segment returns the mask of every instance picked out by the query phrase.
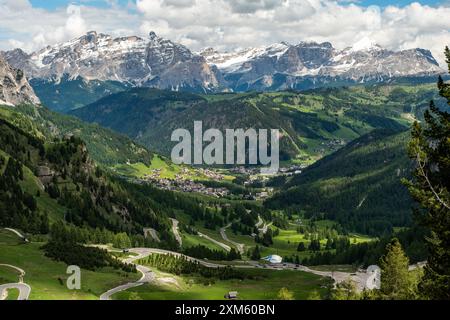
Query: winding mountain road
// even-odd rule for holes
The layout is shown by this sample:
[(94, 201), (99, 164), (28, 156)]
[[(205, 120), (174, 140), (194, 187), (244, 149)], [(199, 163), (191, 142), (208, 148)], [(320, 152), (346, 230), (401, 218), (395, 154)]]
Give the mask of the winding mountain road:
[[(221, 267), (226, 267), (226, 265), (217, 264), (194, 258), (179, 253), (161, 249), (149, 248), (132, 248), (128, 251), (138, 255), (122, 260), (126, 263), (131, 263), (136, 265), (136, 269), (142, 274), (142, 277), (137, 281), (124, 284), (111, 289), (100, 295), (100, 300), (110, 300), (111, 296), (119, 292), (148, 283), (154, 282), (156, 278), (155, 275), (148, 267), (134, 263), (134, 261), (144, 258), (152, 254), (170, 254), (174, 256), (181, 257), (185, 257), (188, 261), (197, 262), (202, 265), (206, 267), (214, 268)], [(246, 267), (252, 267), (250, 266), (243, 266)]]
[[(19, 267), (13, 265), (7, 264), (0, 264), (1, 267), (5, 267), (10, 268), (16, 270), (19, 274), (19, 283), (9, 283), (0, 285), (0, 300), (3, 300), (7, 298), (8, 293), (7, 293), (9, 289), (15, 289), (19, 290), (19, 295), (17, 300), (28, 300), (29, 296), (31, 292), (31, 287), (27, 284), (22, 281), (25, 275), (25, 271)], [(10, 228), (6, 228), (4, 229), (15, 233), (19, 238), (26, 240), (25, 236), (18, 231), (14, 229)]]
[(232, 251), (231, 250), (231, 247), (221, 242), (214, 239), (207, 235), (200, 232), (197, 232), (197, 234), (201, 237), (206, 239), (221, 247), (228, 252)]
[(28, 284), (24, 283), (10, 283), (6, 284), (0, 285), (0, 300), (5, 300), (7, 297), (7, 290), (12, 289), (18, 289), (19, 291), (19, 295), (17, 299), (18, 300), (28, 300), (29, 296), (31, 292), (31, 288)]
[(238, 243), (232, 240), (230, 240), (226, 234), (226, 229), (230, 227), (231, 225), (232, 224), (228, 224), (228, 225), (220, 229), (220, 232), (222, 239), (234, 245), (238, 251), (241, 255), (245, 253), (245, 245), (240, 243)]
[[(138, 255), (124, 260), (124, 262), (131, 263), (136, 260), (144, 258), (152, 254), (169, 254), (178, 257), (184, 257), (189, 261), (196, 262), (206, 267), (213, 268), (231, 267), (236, 268), (248, 268), (259, 269), (264, 268), (268, 270), (281, 270), (302, 271), (325, 277), (328, 277), (333, 279), (335, 285), (348, 279), (352, 280), (356, 283), (357, 289), (361, 291), (366, 287), (367, 281), (370, 276), (364, 271), (360, 271), (353, 273), (334, 271), (320, 271), (311, 269), (305, 266), (293, 264), (291, 263), (263, 265), (256, 261), (249, 261), (245, 264), (231, 265), (225, 265), (211, 262), (187, 256), (183, 254), (162, 249), (148, 248), (131, 248), (129, 251)], [(140, 265), (136, 265), (137, 270), (142, 273), (141, 279), (135, 282), (131, 282), (114, 288), (104, 293), (100, 296), (100, 300), (109, 300), (112, 295), (118, 292), (142, 285), (142, 284), (152, 282), (156, 280), (154, 273), (147, 267)]]
[(182, 238), (179, 232), (179, 221), (173, 218), (170, 218), (170, 219), (172, 222), (172, 231), (176, 239), (180, 246), (181, 248), (182, 244)]
[(154, 241), (159, 242), (160, 242), (160, 240), (158, 234), (156, 230), (152, 228), (145, 228), (143, 229), (144, 235), (144, 237), (150, 236)]
[(311, 269), (305, 266), (299, 266), (298, 270), (299, 270), (317, 275), (325, 277), (329, 277), (333, 279), (335, 285), (347, 280), (352, 280), (356, 285), (358, 291), (362, 291), (366, 287), (367, 281), (370, 275), (365, 272), (357, 271), (359, 272), (352, 273), (336, 271), (320, 271)]
[(26, 239), (25, 236), (18, 231), (14, 229), (10, 228), (3, 228), (6, 230), (10, 231), (14, 233), (19, 237), (23, 239)]
[(263, 220), (261, 218), (259, 214), (258, 216), (258, 221), (255, 225), (255, 227), (259, 228), (259, 226), (263, 224)]
[[(151, 282), (154, 280), (154, 273), (147, 267), (140, 265), (136, 265), (136, 270), (142, 274), (141, 278), (137, 281), (124, 284), (111, 289), (104, 293), (100, 295), (100, 300), (110, 300), (111, 296), (116, 293)], [(122, 260), (126, 263), (130, 263), (134, 264), (134, 261), (148, 256), (148, 254), (137, 252), (130, 248), (130, 252), (136, 253), (138, 255)], [(113, 249), (109, 251), (114, 251)]]
[(272, 222), (268, 223), (270, 224), (265, 223), (263, 227), (258, 229), (258, 230), (264, 234), (267, 232), (268, 228), (269, 227), (274, 223)]

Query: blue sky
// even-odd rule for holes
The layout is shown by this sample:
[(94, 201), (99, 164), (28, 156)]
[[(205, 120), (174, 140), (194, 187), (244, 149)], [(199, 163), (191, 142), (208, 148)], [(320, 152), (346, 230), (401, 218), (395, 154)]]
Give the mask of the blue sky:
[[(64, 7), (71, 3), (79, 4), (98, 7), (103, 8), (110, 6), (111, 1), (105, 0), (75, 0), (71, 1), (65, 0), (30, 0), (30, 1), (34, 7), (44, 8), (46, 9), (53, 10), (60, 7)], [(432, 6), (438, 5), (446, 1), (441, 0), (416, 0), (414, 1), (408, 0), (348, 0), (344, 0), (341, 2), (352, 2), (364, 6), (376, 5), (382, 7), (389, 5), (404, 6), (414, 2)], [(129, 0), (116, 0), (113, 1), (121, 5), (126, 5)], [(129, 1), (136, 2), (131, 0)]]
[[(57, 9), (55, 8), (65, 7), (69, 4), (77, 4), (105, 8), (110, 6), (110, 1), (104, 0), (75, 0), (71, 1), (63, 0), (30, 0), (30, 3), (35, 7), (37, 7), (52, 10)], [(116, 0), (115, 2), (121, 5), (126, 5), (128, 2), (128, 0)]]
[(432, 6), (434, 5), (438, 5), (444, 1), (440, 0), (418, 0), (414, 1), (406, 0), (362, 0), (358, 2), (356, 3), (358, 3), (365, 6), (372, 5), (377, 5), (381, 7), (384, 7), (388, 5), (403, 6), (407, 5), (411, 3), (416, 2)]

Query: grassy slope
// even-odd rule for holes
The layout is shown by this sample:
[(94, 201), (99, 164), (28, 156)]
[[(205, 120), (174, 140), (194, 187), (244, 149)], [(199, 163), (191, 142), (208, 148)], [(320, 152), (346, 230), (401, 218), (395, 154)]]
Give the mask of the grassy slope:
[[(311, 252), (309, 251), (298, 252), (297, 249), (299, 243), (304, 241), (306, 248), (307, 248), (311, 240), (305, 239), (305, 234), (298, 233), (295, 226), (290, 225), (288, 229), (279, 229), (279, 235), (273, 237), (273, 245), (269, 247), (261, 246), (261, 256), (267, 256), (273, 254), (279, 255), (283, 257), (287, 256), (298, 255), (300, 259), (311, 256)], [(373, 241), (376, 238), (370, 238), (372, 237), (355, 234), (351, 234), (348, 236), (351, 244)], [(324, 220), (322, 221), (317, 221), (316, 224), (319, 228), (319, 229), (323, 229), (330, 221)], [(322, 249), (324, 249), (327, 240), (322, 238), (321, 243)], [(274, 229), (273, 225), (271, 229)]]
[[(122, 271), (114, 270), (110, 268), (105, 268), (95, 272), (81, 269), (81, 290), (71, 290), (67, 289), (65, 282), (68, 276), (66, 273), (67, 265), (64, 263), (54, 261), (46, 257), (40, 247), (44, 244), (40, 243), (32, 243), (24, 244), (15, 236), (12, 237), (10, 232), (0, 228), (0, 243), (2, 253), (0, 257), (0, 263), (10, 264), (21, 268), (25, 270), (26, 274), (24, 278), (24, 282), (30, 285), (32, 290), (29, 298), (34, 300), (61, 299), (98, 299), (99, 295), (113, 287), (131, 281), (140, 277), (138, 274), (128, 274)], [(0, 280), (7, 282), (17, 282), (17, 278), (11, 273), (0, 268)], [(63, 279), (63, 284), (60, 283), (59, 278)]]
[(279, 290), (284, 286), (294, 293), (295, 299), (300, 300), (307, 299), (311, 293), (316, 290), (323, 296), (326, 292), (326, 288), (321, 287), (329, 283), (328, 279), (308, 273), (297, 271), (279, 271), (252, 269), (250, 270), (241, 270), (257, 279), (215, 281), (208, 285), (203, 284), (208, 279), (204, 279), (194, 276), (179, 276), (169, 275), (178, 281), (179, 286), (167, 285), (146, 285), (128, 290), (114, 295), (113, 299), (127, 300), (134, 291), (141, 299), (148, 300), (224, 300), (224, 295), (231, 291), (238, 291), (239, 295), (239, 299), (248, 300), (268, 300), (275, 299)]

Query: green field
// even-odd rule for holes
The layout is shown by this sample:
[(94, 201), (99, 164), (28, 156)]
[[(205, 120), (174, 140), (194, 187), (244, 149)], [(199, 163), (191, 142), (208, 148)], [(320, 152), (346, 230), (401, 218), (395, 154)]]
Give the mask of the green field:
[(193, 247), (193, 246), (202, 245), (214, 250), (224, 251), (224, 249), (211, 241), (207, 239), (201, 237), (197, 235), (193, 235), (185, 233), (182, 233), (182, 237), (183, 245), (184, 248)]
[[(287, 229), (280, 229), (273, 226), (269, 227), (273, 230), (278, 229), (280, 234), (273, 237), (273, 245), (267, 247), (260, 245), (261, 255), (262, 257), (274, 254), (284, 257), (299, 256), (300, 259), (311, 256), (311, 251), (298, 252), (297, 249), (299, 242), (304, 242), (307, 248), (311, 240), (305, 238), (305, 234), (297, 233), (297, 225), (294, 225), (291, 220), (291, 223)], [(187, 247), (201, 244), (212, 249), (224, 250), (210, 241), (197, 236), (182, 233), (183, 241), (183, 246)], [(250, 235), (234, 234), (229, 227), (225, 233), (231, 241), (244, 244), (246, 252), (250, 249), (254, 248), (257, 244)], [(223, 240), (218, 229), (214, 230), (206, 229), (201, 221), (194, 223), (197, 230), (205, 234), (218, 241), (233, 247), (235, 246), (227, 241)], [(351, 244), (355, 244), (363, 242), (373, 241), (375, 238), (354, 233), (347, 236)], [(320, 220), (314, 222), (319, 230), (333, 229), (335, 222), (328, 220)], [(190, 220), (188, 215), (181, 213), (177, 213), (178, 220), (183, 223), (188, 224)], [(322, 249), (324, 249), (327, 241), (326, 239), (321, 239)], [(308, 220), (304, 219), (302, 223), (307, 224)]]
[(255, 279), (237, 280), (215, 280), (192, 276), (177, 276), (165, 274), (159, 275), (156, 277), (172, 278), (171, 283), (149, 284), (118, 293), (113, 296), (113, 299), (126, 300), (130, 299), (157, 300), (207, 300), (224, 299), (224, 295), (231, 291), (238, 291), (239, 299), (246, 300), (269, 300), (276, 299), (278, 291), (284, 287), (293, 292), (295, 299), (302, 300), (308, 299), (312, 292), (316, 291), (323, 297), (327, 292), (327, 287), (330, 283), (329, 279), (308, 273), (297, 271), (277, 271), (257, 269), (241, 270)]
[[(183, 241), (183, 247), (189, 247), (199, 245), (203, 245), (211, 249), (216, 250), (225, 250), (213, 242), (207, 239), (201, 237), (197, 235), (188, 234), (183, 232), (181, 232), (182, 237)], [(218, 241), (228, 245), (232, 248), (232, 245), (222, 239), (218, 230), (212, 230), (204, 228), (203, 223), (199, 221), (195, 223), (195, 228), (200, 232)], [(179, 212), (177, 214), (177, 218), (180, 222), (185, 224), (189, 224), (190, 217), (186, 214)]]
[[(0, 263), (9, 264), (22, 268), (26, 273), (23, 281), (32, 287), (30, 299), (35, 300), (45, 300), (54, 299), (58, 300), (77, 299), (98, 299), (99, 295), (108, 290), (121, 284), (131, 281), (140, 277), (138, 274), (130, 274), (110, 268), (104, 268), (95, 272), (81, 269), (81, 290), (68, 290), (65, 283), (69, 275), (66, 273), (67, 265), (62, 262), (57, 262), (46, 257), (40, 248), (44, 243), (33, 243), (23, 244), (16, 236), (11, 237), (12, 232), (0, 229), (0, 240), (1, 250)], [(5, 283), (13, 281), (17, 282), (17, 276), (4, 268), (0, 268), (0, 278)]]
[(15, 288), (12, 288), (7, 290), (7, 296), (6, 300), (17, 300), (19, 296), (19, 290)]
[(174, 179), (176, 175), (181, 172), (181, 167), (170, 163), (168, 161), (163, 159), (157, 155), (154, 155), (149, 166), (143, 163), (123, 164), (116, 165), (113, 169), (121, 175), (142, 178), (146, 175), (152, 174), (154, 170), (160, 170), (159, 178)]
[[(312, 253), (309, 251), (298, 252), (297, 249), (299, 242), (304, 242), (307, 248), (311, 240), (305, 239), (305, 234), (298, 233), (294, 224), (290, 224), (288, 229), (279, 229), (279, 235), (273, 237), (273, 245), (266, 247), (261, 246), (261, 256), (267, 256), (273, 254), (279, 255), (283, 257), (287, 256), (298, 255), (300, 259), (307, 257)], [(370, 237), (358, 234), (350, 234), (348, 237), (351, 244), (354, 244), (371, 241), (375, 239)], [(335, 223), (329, 220), (322, 220), (314, 222), (319, 230), (324, 230), (327, 228), (332, 228)], [(322, 250), (325, 247), (327, 240), (325, 239), (320, 239)], [(273, 226), (271, 226), (272, 230), (277, 229)], [(303, 223), (308, 222), (305, 219)]]
[[(206, 176), (199, 171), (191, 167), (178, 165), (174, 164), (169, 160), (160, 156), (155, 154), (152, 159), (150, 165), (147, 165), (141, 162), (115, 165), (113, 168), (114, 171), (122, 175), (130, 177), (143, 178), (147, 175), (151, 175), (157, 173), (158, 177), (162, 179), (176, 179), (176, 176), (180, 177), (184, 180), (210, 180), (210, 178)], [(223, 170), (219, 170), (223, 175), (225, 181), (232, 181), (234, 177), (226, 174)]]

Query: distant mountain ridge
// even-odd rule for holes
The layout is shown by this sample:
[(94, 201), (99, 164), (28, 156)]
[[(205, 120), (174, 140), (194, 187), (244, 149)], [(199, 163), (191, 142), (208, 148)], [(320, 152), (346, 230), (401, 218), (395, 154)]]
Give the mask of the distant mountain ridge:
[(64, 43), (48, 46), (29, 55), (20, 49), (4, 52), (3, 55), (10, 64), (23, 70), (29, 78), (54, 79), (56, 84), (67, 75), (71, 80), (81, 77), (87, 80), (118, 81), (139, 86), (145, 86), (176, 90), (183, 89), (197, 89), (208, 90), (219, 86), (219, 81), (216, 76), (214, 68), (209, 66), (203, 57), (194, 54), (185, 46), (157, 36), (154, 32), (150, 32), (147, 39), (134, 36), (114, 38), (108, 35), (92, 31), (80, 37)]
[(222, 73), (225, 79), (234, 91), (302, 89), (313, 87), (330, 86), (342, 84), (374, 83), (387, 82), (400, 78), (413, 77), (425, 77), (443, 73), (430, 51), (418, 48), (396, 52), (384, 49), (367, 39), (363, 39), (351, 47), (341, 50), (335, 49), (331, 43), (301, 42), (295, 45), (284, 42), (258, 48), (252, 48), (230, 53), (221, 53), (210, 48), (199, 53), (212, 65), (216, 66)]
[(30, 54), (18, 49), (1, 53), (13, 67), (24, 70), (26, 76), (32, 79), (47, 79), (49, 85), (81, 78), (85, 80), (114, 81), (138, 87), (152, 87), (177, 91), (211, 92), (228, 91), (269, 91), (291, 89), (304, 89), (365, 83), (389, 82), (401, 78), (424, 78), (443, 73), (430, 51), (418, 48), (398, 52), (384, 49), (367, 39), (363, 39), (351, 47), (341, 50), (335, 49), (331, 43), (301, 42), (295, 45), (284, 42), (256, 48), (252, 48), (230, 53), (221, 53), (211, 48), (198, 52), (193, 52), (184, 46), (158, 36), (154, 32), (150, 32), (147, 38), (133, 36), (114, 38), (108, 35), (92, 31), (76, 39), (47, 47)]

